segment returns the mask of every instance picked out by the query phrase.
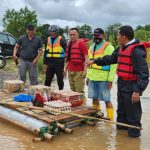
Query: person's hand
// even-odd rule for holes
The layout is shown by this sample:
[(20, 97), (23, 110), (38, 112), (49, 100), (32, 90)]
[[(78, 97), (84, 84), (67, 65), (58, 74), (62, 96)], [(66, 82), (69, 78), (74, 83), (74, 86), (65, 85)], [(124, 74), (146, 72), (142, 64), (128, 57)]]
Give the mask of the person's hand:
[(84, 64), (87, 66), (89, 66), (94, 63), (94, 60), (88, 60), (90, 61), (86, 61)]
[(140, 93), (138, 92), (133, 92), (132, 97), (132, 104), (140, 101)]
[(109, 89), (111, 90), (112, 86), (112, 82), (108, 82), (108, 84), (107, 84)]
[(84, 65), (83, 75), (86, 75), (87, 73), (87, 67), (88, 66)]
[(38, 61), (35, 59), (34, 59), (32, 63), (35, 65), (36, 65)]
[(17, 66), (18, 63), (18, 57), (14, 55), (13, 58), (14, 61)]
[(47, 65), (45, 64), (43, 64), (42, 68), (45, 73), (47, 69)]

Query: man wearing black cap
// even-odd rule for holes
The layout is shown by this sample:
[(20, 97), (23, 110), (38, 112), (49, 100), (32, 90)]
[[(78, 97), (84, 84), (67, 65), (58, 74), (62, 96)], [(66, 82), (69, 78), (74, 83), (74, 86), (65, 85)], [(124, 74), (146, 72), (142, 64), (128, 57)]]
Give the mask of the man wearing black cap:
[(21, 36), (15, 46), (13, 56), (15, 63), (18, 59), (17, 54), (19, 50), (19, 55), (20, 59), (19, 64), (19, 75), (21, 80), (25, 82), (26, 80), (26, 74), (28, 70), (30, 83), (31, 85), (35, 85), (38, 84), (38, 70), (37, 65), (39, 57), (41, 56), (43, 51), (42, 48), (42, 42), (41, 38), (35, 35), (35, 29), (34, 25), (30, 24), (26, 26), (26, 30), (27, 34), (23, 36)]
[(126, 130), (128, 130), (128, 136), (133, 137), (138, 137), (142, 134), (140, 132), (141, 122), (142, 110), (141, 106), (140, 97), (146, 88), (149, 82), (149, 72), (148, 65), (146, 61), (146, 47), (150, 46), (143, 42), (139, 42), (139, 40), (135, 39), (134, 38), (134, 31), (132, 27), (128, 25), (124, 25), (119, 28), (117, 35), (118, 44), (121, 46), (115, 50), (111, 55), (104, 56), (104, 57), (93, 60), (91, 60), (86, 63), (87, 65), (91, 65), (94, 63), (98, 65), (107, 65), (114, 64), (118, 63), (117, 68), (118, 82), (117, 102), (118, 100), (117, 115), (117, 121), (121, 123), (125, 123), (139, 127), (139, 129), (135, 128), (133, 128), (117, 125), (117, 129)]
[[(104, 101), (106, 105), (107, 115), (107, 116), (109, 119), (113, 119), (114, 117), (113, 104), (112, 106), (110, 95), (110, 90), (112, 86), (112, 83), (114, 79), (116, 70), (116, 65), (100, 66), (95, 65), (97, 64), (93, 64), (88, 68), (87, 77), (89, 81), (88, 84), (88, 97), (93, 99), (93, 108), (97, 110), (98, 111), (100, 110), (100, 106), (99, 101)], [(104, 40), (104, 31), (100, 28), (98, 28), (94, 30), (94, 40), (93, 38), (94, 44), (89, 48), (88, 53), (88, 57), (90, 60), (94, 60), (96, 58), (100, 58), (106, 55), (110, 55), (114, 51), (114, 47), (109, 43)]]

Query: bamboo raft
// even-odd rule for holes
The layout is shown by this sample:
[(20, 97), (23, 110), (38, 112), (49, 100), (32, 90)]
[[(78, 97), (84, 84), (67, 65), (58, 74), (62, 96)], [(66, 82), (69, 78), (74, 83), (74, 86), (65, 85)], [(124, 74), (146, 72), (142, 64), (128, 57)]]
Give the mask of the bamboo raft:
[[(13, 93), (9, 94), (9, 93), (0, 92), (0, 117), (20, 126), (35, 133), (39, 135), (39, 137), (33, 139), (34, 142), (38, 141), (42, 141), (45, 139), (47, 139), (51, 141), (55, 139), (53, 138), (61, 132), (72, 133), (75, 128), (87, 124), (91, 125), (95, 125), (96, 121), (103, 121), (107, 123), (123, 126), (136, 129), (141, 130), (142, 128), (135, 126), (118, 122), (112, 121), (102, 117), (100, 118), (96, 118), (97, 114), (96, 110), (95, 110), (90, 107), (81, 106), (73, 108), (72, 108), (71, 112), (68, 112), (56, 110), (54, 111), (58, 113), (61, 115), (54, 115), (49, 113), (50, 109), (51, 108), (46, 108), (31, 106), (31, 102), (15, 102), (13, 101), (13, 97), (19, 94), (23, 94), (27, 92), (21, 93)], [(24, 119), (25, 120), (27, 120), (27, 124), (23, 122), (21, 123), (15, 120), (15, 116), (11, 116), (14, 120), (14, 121), (10, 120), (10, 116), (13, 114), (16, 114), (16, 116), (19, 116), (18, 112)], [(30, 126), (31, 122), (33, 125), (33, 121), (35, 126), (36, 124), (35, 122), (40, 125), (37, 127)]]
[[(74, 114), (76, 114), (76, 116), (68, 114), (54, 115), (49, 113), (48, 111), (40, 109), (32, 109), (28, 107), (32, 104), (29, 102), (15, 102), (13, 101), (13, 97), (19, 94), (23, 94), (21, 93), (10, 93), (0, 92), (0, 105), (7, 108), (28, 116), (36, 119), (42, 121), (52, 128), (53, 128), (53, 131), (41, 133), (44, 128), (48, 128), (46, 127), (40, 128), (32, 130), (34, 132), (39, 133), (37, 134), (41, 137), (37, 138), (34, 138), (33, 141), (40, 141), (46, 139), (50, 140), (52, 141), (56, 135), (60, 132), (63, 132), (72, 133), (74, 129), (81, 126), (85, 124), (94, 125), (95, 125), (95, 122), (91, 119), (87, 119), (78, 117), (78, 115), (94, 116), (96, 112), (96, 111), (88, 107), (81, 106), (73, 108), (71, 112)], [(14, 123), (22, 127), (27, 129), (26, 125), (19, 123), (17, 123), (14, 121), (11, 122)], [(58, 129), (56, 130), (59, 130), (55, 133), (54, 134), (54, 130)]]

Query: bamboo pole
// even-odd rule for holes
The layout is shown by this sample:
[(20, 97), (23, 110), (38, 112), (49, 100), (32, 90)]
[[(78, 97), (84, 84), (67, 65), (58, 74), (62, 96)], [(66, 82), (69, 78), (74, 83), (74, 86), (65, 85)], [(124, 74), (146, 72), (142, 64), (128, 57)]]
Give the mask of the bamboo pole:
[[(26, 125), (13, 120), (7, 118), (2, 116), (0, 116), (0, 118), (1, 118), (10, 122), (11, 123), (21, 127), (22, 128), (23, 128), (29, 131), (34, 133), (39, 133), (40, 131), (40, 129), (34, 129), (34, 130), (30, 128)], [(45, 139), (52, 141), (54, 140), (54, 136), (48, 133), (45, 133), (44, 135)], [(34, 142), (39, 141), (40, 138), (34, 138), (33, 140)], [(38, 132), (36, 132), (36, 131), (37, 131)], [(37, 139), (38, 139), (38, 140), (37, 141)]]
[(29, 131), (34, 132), (32, 129), (28, 128), (28, 126), (24, 124), (20, 123), (16, 121), (13, 121), (5, 117), (1, 116), (0, 117), (1, 118), (11, 123), (21, 127), (22, 128), (23, 128)]
[[(19, 105), (23, 105), (20, 107), (25, 107), (28, 105), (25, 103), (22, 104), (21, 102), (18, 103), (17, 101), (17, 105), (13, 103), (12, 104), (12, 100), (10, 103), (8, 102), (9, 103), (5, 102), (0, 102), (0, 104), (4, 104), (8, 105), (6, 104), (11, 105), (11, 108), (15, 109), (20, 112), (26, 115), (29, 115), (28, 113), (20, 111), (16, 109)], [(57, 122), (59, 120), (53, 119), (55, 118), (47, 117), (49, 118), (55, 121), (56, 121), (57, 125), (57, 127), (65, 131), (65, 132), (70, 134), (73, 133), (73, 129), (68, 128), (64, 127), (66, 126), (62, 124)], [(39, 118), (31, 114), (30, 115), (30, 116), (34, 118), (39, 119)], [(46, 122), (50, 123), (49, 122), (42, 118), (40, 118), (42, 121)], [(36, 113), (35, 111), (34, 113)]]
[(15, 105), (21, 107), (26, 107), (31, 109), (35, 109), (49, 111), (53, 111), (58, 113), (65, 114), (78, 117), (81, 118), (91, 119), (99, 121), (104, 121), (104, 122), (118, 125), (122, 126), (136, 129), (140, 130), (143, 128), (139, 127), (132, 125), (127, 124), (113, 121), (109, 120), (106, 120), (101, 118), (97, 118), (89, 116), (81, 115), (74, 113), (70, 112), (66, 112), (52, 109), (48, 108), (44, 108), (32, 106), (23, 106), (20, 104), (18, 104), (14, 103), (16, 104), (10, 103), (0, 102), (0, 104), (7, 105)]
[(42, 138), (33, 138), (33, 142), (38, 142), (42, 141)]
[[(44, 138), (49, 139), (47, 140), (53, 141), (55, 137), (53, 137), (55, 136), (48, 133), (44, 133)], [(36, 133), (40, 133), (40, 129), (35, 129), (34, 132)], [(35, 138), (36, 139), (35, 137), (33, 140), (33, 142)], [(36, 141), (35, 140), (35, 142), (36, 142)]]
[[(66, 128), (65, 125), (61, 124), (57, 122), (57, 127), (64, 130), (66, 133), (73, 133), (73, 130), (69, 128)], [(55, 120), (55, 119), (54, 118), (54, 120)]]
[[(48, 116), (48, 118), (55, 121), (57, 125), (57, 127), (61, 129), (67, 133), (71, 134), (72, 132), (73, 134), (73, 129), (67, 128), (66, 128), (64, 124), (59, 123), (58, 120), (57, 120), (53, 118)], [(30, 113), (30, 117), (31, 116), (39, 120), (39, 119), (45, 122), (49, 123), (51, 123), (46, 120), (42, 118), (37, 117), (31, 114)], [(25, 113), (23, 114), (29, 115), (28, 113), (20, 111), (19, 112)], [(32, 112), (33, 112), (37, 114), (38, 114), (38, 113), (32, 110)], [(17, 108), (16, 110), (18, 111)], [(28, 108), (27, 107), (27, 109), (28, 109)]]

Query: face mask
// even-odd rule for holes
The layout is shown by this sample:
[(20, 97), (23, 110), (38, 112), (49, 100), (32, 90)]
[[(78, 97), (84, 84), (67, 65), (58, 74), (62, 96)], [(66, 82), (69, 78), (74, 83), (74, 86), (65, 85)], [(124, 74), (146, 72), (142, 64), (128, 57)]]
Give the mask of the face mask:
[(96, 45), (100, 43), (101, 41), (102, 43), (102, 38), (96, 37), (94, 37), (94, 42)]

